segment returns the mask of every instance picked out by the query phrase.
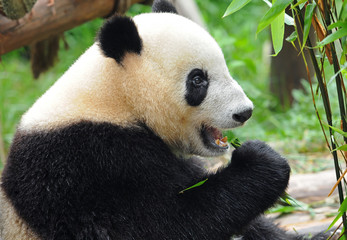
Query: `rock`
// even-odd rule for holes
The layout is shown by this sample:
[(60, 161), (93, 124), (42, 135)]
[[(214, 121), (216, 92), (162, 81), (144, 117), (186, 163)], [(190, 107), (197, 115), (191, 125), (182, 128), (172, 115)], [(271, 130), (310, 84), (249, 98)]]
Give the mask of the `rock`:
[[(314, 173), (302, 174), (292, 175), (289, 184), (288, 193), (295, 198), (301, 201), (308, 203), (319, 201), (323, 200), (328, 197), (328, 195), (336, 182), (335, 170), (327, 170), (322, 172)], [(336, 189), (333, 194), (337, 194)]]

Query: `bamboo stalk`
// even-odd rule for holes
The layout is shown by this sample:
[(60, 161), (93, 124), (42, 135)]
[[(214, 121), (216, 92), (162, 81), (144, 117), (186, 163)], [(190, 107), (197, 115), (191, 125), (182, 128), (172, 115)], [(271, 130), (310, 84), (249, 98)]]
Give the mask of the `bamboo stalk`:
[[(343, 99), (342, 84), (342, 77), (340, 71), (340, 66), (337, 58), (335, 45), (333, 41), (329, 44), (331, 50), (333, 62), (334, 71), (338, 97), (339, 107), (340, 111), (340, 115), (342, 123), (342, 127), (343, 131), (347, 132), (346, 115), (344, 97)], [(331, 23), (330, 16), (331, 16), (328, 12), (328, 3), (324, 0), (323, 1), (323, 8), (325, 12), (325, 21), (328, 27)], [(327, 33), (327, 35), (331, 35), (332, 31), (328, 29), (326, 29)], [(347, 142), (347, 137), (344, 137), (344, 141)]]
[[(316, 75), (318, 82), (319, 87), (322, 95), (323, 103), (326, 115), (327, 121), (330, 126), (332, 126), (332, 114), (329, 100), (329, 96), (324, 82), (322, 77), (322, 73), (318, 65), (317, 60), (314, 53), (310, 39), (308, 36), (307, 40), (307, 44), (312, 63), (316, 72)], [(332, 152), (332, 153), (334, 161), (336, 177), (338, 181), (341, 177), (340, 172), (340, 168), (338, 162), (338, 158), (337, 153), (336, 151)], [(341, 181), (338, 184), (338, 190), (340, 203), (341, 205), (344, 200), (344, 196)], [(304, 22), (304, 19), (298, 6), (295, 9), (299, 18), (299, 22), (301, 26), (301, 28), (303, 27), (302, 23)], [(329, 128), (330, 139), (331, 143), (331, 148), (334, 149), (336, 148), (336, 145), (332, 138), (333, 134), (331, 128)], [(344, 228), (347, 229), (346, 213), (343, 213), (342, 217), (343, 221)], [(298, 2), (295, 0), (293, 1), (294, 5)], [(333, 52), (336, 49), (332, 49)]]

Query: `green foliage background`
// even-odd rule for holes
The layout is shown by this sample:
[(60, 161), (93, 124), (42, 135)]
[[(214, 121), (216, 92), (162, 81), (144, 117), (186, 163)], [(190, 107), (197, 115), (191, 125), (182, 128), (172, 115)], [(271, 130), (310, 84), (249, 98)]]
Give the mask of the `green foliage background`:
[[(278, 147), (287, 152), (304, 152), (319, 151), (325, 146), (314, 111), (310, 95), (302, 91), (295, 91), (294, 95), (297, 102), (291, 109), (283, 111), (278, 102), (269, 92), (269, 80), (268, 76), (270, 59), (270, 35), (268, 31), (263, 31), (256, 37), (257, 24), (268, 8), (263, 2), (257, 0), (236, 13), (223, 19), (221, 19), (230, 1), (218, 0), (197, 0), (209, 32), (213, 35), (223, 50), (227, 64), (232, 75), (241, 85), (256, 107), (252, 119), (243, 127), (233, 131), (242, 141), (255, 138), (270, 142), (276, 142)], [(20, 117), (68, 68), (93, 42), (98, 29), (102, 25), (103, 19), (97, 19), (73, 29), (64, 34), (69, 45), (69, 50), (65, 50), (62, 43), (59, 53), (59, 60), (53, 68), (36, 80), (31, 75), (27, 49), (23, 48), (1, 56), (2, 60), (0, 64), (0, 113), (1, 135), (7, 152)], [(151, 11), (149, 6), (134, 5), (128, 15), (135, 15), (142, 12)], [(308, 84), (304, 86), (308, 91)]]

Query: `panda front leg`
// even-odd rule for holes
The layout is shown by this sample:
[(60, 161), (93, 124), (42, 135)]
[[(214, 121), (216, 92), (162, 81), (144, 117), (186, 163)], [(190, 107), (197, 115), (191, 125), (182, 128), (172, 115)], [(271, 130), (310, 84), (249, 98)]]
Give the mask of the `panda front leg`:
[(254, 219), (274, 204), (281, 194), (285, 191), (289, 180), (290, 168), (286, 160), (264, 143), (259, 141), (248, 141), (233, 152), (231, 164), (215, 174), (208, 175), (208, 180), (202, 186), (192, 189), (181, 194), (182, 199), (184, 200), (185, 210), (194, 223), (190, 223), (191, 228), (197, 227), (202, 239), (228, 239), (235, 234), (240, 234), (242, 230)]

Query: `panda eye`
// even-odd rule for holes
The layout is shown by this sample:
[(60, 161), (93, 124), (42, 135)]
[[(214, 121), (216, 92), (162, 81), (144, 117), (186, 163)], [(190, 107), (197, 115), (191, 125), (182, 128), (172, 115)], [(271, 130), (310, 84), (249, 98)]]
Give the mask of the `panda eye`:
[(189, 78), (191, 83), (193, 87), (199, 88), (202, 87), (206, 87), (208, 85), (207, 74), (205, 74), (202, 70), (198, 69), (195, 69), (189, 74), (188, 78)]
[(200, 76), (195, 76), (192, 81), (194, 85), (198, 87), (202, 85), (203, 81), (202, 77)]
[(209, 84), (208, 75), (207, 77), (207, 72), (205, 72), (201, 69), (195, 69), (191, 70), (187, 77), (186, 84), (186, 89), (185, 98), (188, 104), (195, 107), (200, 105), (203, 101), (207, 95), (207, 91)]

